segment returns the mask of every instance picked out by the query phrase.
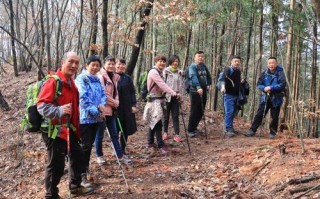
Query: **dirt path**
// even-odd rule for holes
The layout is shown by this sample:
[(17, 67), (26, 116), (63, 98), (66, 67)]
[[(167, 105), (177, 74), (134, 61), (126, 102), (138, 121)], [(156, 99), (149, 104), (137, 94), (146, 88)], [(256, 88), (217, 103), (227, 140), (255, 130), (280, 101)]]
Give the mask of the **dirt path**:
[[(171, 151), (170, 155), (163, 156), (157, 151), (151, 156), (146, 149), (146, 135), (147, 129), (138, 115), (139, 132), (130, 137), (128, 143), (128, 151), (134, 162), (132, 165), (124, 165), (123, 169), (131, 192), (129, 194), (122, 176), (121, 171), (112, 154), (109, 144), (104, 145), (104, 151), (108, 160), (106, 165), (101, 166), (96, 163), (94, 154), (91, 163), (91, 180), (95, 186), (95, 191), (93, 195), (78, 198), (227, 198), (291, 198), (300, 194), (291, 195), (290, 191), (300, 185), (289, 185), (285, 186), (290, 179), (296, 178), (307, 175), (319, 175), (319, 139), (305, 139), (306, 153), (301, 155), (301, 147), (298, 139), (285, 134), (280, 135), (277, 139), (273, 140), (268, 139), (266, 134), (261, 138), (257, 137), (247, 138), (240, 134), (232, 138), (221, 138), (222, 124), (222, 116), (215, 112), (208, 112), (206, 121), (208, 134), (208, 141), (204, 135), (190, 139), (192, 155), (189, 155), (186, 143), (182, 144), (174, 142), (171, 138), (167, 143)], [(17, 131), (24, 105), (25, 86), (32, 81), (32, 74), (22, 74), (18, 80), (11, 78), (1, 79), (0, 88), (13, 109), (7, 112), (0, 111), (1, 122), (0, 127), (0, 198), (43, 198), (44, 193), (43, 184), (45, 161), (45, 149), (39, 135), (24, 134), (23, 141), (19, 144)], [(250, 125), (238, 118), (234, 125), (240, 133), (244, 133)], [(67, 174), (62, 179), (59, 187), (61, 196), (67, 196)], [(286, 154), (280, 155), (278, 144), (286, 144)], [(319, 179), (305, 184), (311, 187), (320, 184)], [(308, 198), (315, 198), (320, 197), (316, 192), (310, 192)], [(200, 129), (204, 128), (201, 121)], [(189, 109), (186, 103), (185, 110)]]

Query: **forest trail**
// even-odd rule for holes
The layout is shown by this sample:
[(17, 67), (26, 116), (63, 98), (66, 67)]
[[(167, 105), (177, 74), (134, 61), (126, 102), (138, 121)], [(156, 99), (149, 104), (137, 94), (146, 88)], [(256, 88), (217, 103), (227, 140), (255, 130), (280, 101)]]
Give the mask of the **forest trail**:
[[(263, 137), (256, 137), (248, 138), (242, 135), (251, 126), (240, 118), (236, 119), (234, 127), (240, 132), (237, 136), (230, 138), (222, 137), (223, 122), (222, 115), (218, 112), (206, 112), (206, 126), (208, 134), (208, 141), (203, 134), (196, 138), (190, 138), (190, 142), (192, 154), (189, 155), (186, 140), (183, 144), (174, 142), (172, 138), (166, 142), (169, 146), (170, 155), (164, 156), (160, 155), (158, 151), (151, 155), (146, 152), (146, 136), (147, 128), (141, 120), (141, 116), (143, 108), (140, 103), (140, 111), (137, 117), (139, 131), (129, 138), (128, 145), (128, 151), (133, 161), (133, 165), (123, 165), (124, 172), (132, 193), (128, 192), (119, 167), (109, 145), (109, 141), (104, 146), (104, 152), (107, 158), (107, 162), (104, 166), (97, 165), (93, 152), (91, 164), (91, 180), (94, 184), (96, 189), (93, 195), (78, 198), (196, 198), (293, 198), (304, 192), (291, 194), (301, 187), (305, 190), (319, 184), (320, 171), (319, 152), (319, 139), (304, 139), (306, 152), (301, 154), (300, 140), (284, 132), (273, 140), (268, 139), (267, 130), (263, 131)], [(45, 148), (40, 135), (27, 133), (23, 135), (23, 141), (19, 142), (18, 131), (20, 120), (23, 113), (26, 87), (36, 77), (35, 73), (22, 73), (17, 79), (10, 76), (1, 77), (0, 84), (0, 89), (11, 107), (10, 111), (0, 111), (0, 198), (44, 198), (44, 188)], [(59, 186), (60, 194), (64, 199), (67, 195), (67, 175), (64, 175)], [(312, 175), (315, 179), (299, 185), (294, 184), (294, 179)], [(307, 194), (307, 198), (316, 198), (320, 197), (319, 193), (313, 191)], [(286, 154), (280, 155), (279, 144), (286, 145)], [(185, 121), (188, 117), (188, 101), (184, 105)], [(200, 130), (204, 131), (203, 121), (200, 122)], [(181, 122), (181, 134), (184, 138), (184, 129)]]

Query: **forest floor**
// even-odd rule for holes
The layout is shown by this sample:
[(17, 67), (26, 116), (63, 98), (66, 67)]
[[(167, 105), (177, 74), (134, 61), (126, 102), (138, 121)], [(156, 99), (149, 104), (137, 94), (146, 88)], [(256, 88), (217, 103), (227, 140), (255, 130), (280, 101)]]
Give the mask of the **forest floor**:
[[(300, 140), (286, 132), (282, 133), (274, 140), (269, 139), (267, 130), (262, 131), (262, 137), (256, 137), (248, 138), (242, 135), (251, 125), (240, 118), (235, 119), (235, 128), (240, 132), (237, 136), (230, 138), (222, 137), (223, 121), (221, 113), (206, 111), (206, 128), (208, 135), (208, 139), (203, 135), (190, 139), (191, 155), (188, 154), (187, 142), (177, 143), (170, 139), (167, 143), (171, 151), (169, 155), (163, 156), (157, 151), (149, 155), (146, 150), (146, 142), (147, 128), (141, 119), (143, 107), (140, 103), (140, 111), (137, 116), (138, 132), (128, 138), (128, 152), (134, 163), (130, 165), (122, 165), (130, 189), (129, 193), (115, 158), (112, 153), (108, 139), (104, 147), (107, 163), (101, 166), (96, 163), (94, 152), (91, 161), (91, 180), (95, 187), (95, 192), (91, 195), (77, 198), (180, 198), (295, 198), (309, 189), (320, 184), (319, 139), (303, 139), (306, 152), (302, 153)], [(9, 111), (0, 110), (0, 198), (44, 198), (44, 174), (46, 150), (39, 134), (22, 133), (19, 129), (20, 121), (24, 111), (25, 95), (27, 85), (36, 80), (36, 72), (20, 73), (19, 78), (9, 74), (0, 77), (0, 90), (11, 107)], [(68, 194), (66, 173), (59, 184), (60, 194), (65, 199)], [(303, 198), (320, 198), (319, 188), (306, 194)], [(189, 111), (188, 101), (183, 106), (184, 117), (187, 121)], [(281, 156), (278, 144), (284, 144), (287, 152)], [(202, 120), (198, 128), (204, 132), (204, 125)], [(183, 125), (181, 125), (181, 135), (185, 138)]]

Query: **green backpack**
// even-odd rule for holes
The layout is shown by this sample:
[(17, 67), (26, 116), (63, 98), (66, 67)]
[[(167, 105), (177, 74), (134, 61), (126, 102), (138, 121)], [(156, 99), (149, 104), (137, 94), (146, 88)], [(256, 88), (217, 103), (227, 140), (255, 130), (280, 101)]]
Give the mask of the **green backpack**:
[(62, 82), (58, 76), (56, 75), (46, 75), (44, 78), (37, 82), (29, 86), (26, 95), (26, 104), (25, 113), (23, 118), (21, 122), (21, 129), (26, 131), (35, 133), (36, 132), (40, 132), (41, 125), (44, 120), (43, 116), (38, 113), (37, 106), (38, 96), (43, 85), (45, 81), (49, 79), (50, 78), (54, 78), (56, 81), (56, 89), (54, 99), (55, 102), (60, 95), (61, 95), (62, 89)]

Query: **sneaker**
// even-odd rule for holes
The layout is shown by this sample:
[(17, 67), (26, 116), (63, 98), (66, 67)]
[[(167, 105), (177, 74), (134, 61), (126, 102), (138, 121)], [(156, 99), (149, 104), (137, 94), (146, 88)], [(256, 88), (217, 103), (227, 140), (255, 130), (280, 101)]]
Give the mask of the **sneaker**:
[(104, 156), (99, 156), (98, 158), (97, 156), (96, 162), (101, 165), (102, 164), (103, 164), (107, 161), (102, 157)]
[(244, 135), (248, 137), (251, 137), (255, 135), (255, 132), (251, 129), (249, 129)]
[(119, 161), (122, 163), (127, 164), (131, 164), (132, 162), (132, 161), (127, 155), (123, 155), (120, 159), (119, 157)]
[(165, 140), (163, 141), (168, 140), (168, 133), (166, 132), (164, 132), (162, 136), (162, 139)]
[(81, 186), (85, 187), (86, 188), (91, 187), (92, 189), (92, 184), (90, 182), (87, 178), (87, 174), (86, 173), (82, 173), (81, 175), (82, 183), (81, 181)]
[(205, 134), (205, 133), (197, 129), (194, 131), (194, 133), (199, 134)]
[(276, 134), (269, 134), (269, 139), (275, 139), (276, 138)]
[(175, 135), (174, 138), (175, 141), (178, 142), (183, 142), (183, 140), (179, 135)]
[(193, 138), (197, 136), (197, 133), (195, 132), (188, 132), (188, 136), (191, 138)]
[(235, 133), (231, 130), (226, 130), (224, 133), (226, 136), (231, 137), (235, 136)]
[(168, 154), (169, 152), (169, 150), (167, 146), (165, 145), (163, 146), (159, 149), (161, 154), (164, 155)]
[(75, 196), (80, 195), (88, 195), (92, 193), (94, 189), (91, 187), (85, 187), (81, 185), (78, 186), (73, 188), (71, 188), (70, 192), (71, 190), (71, 194)]

